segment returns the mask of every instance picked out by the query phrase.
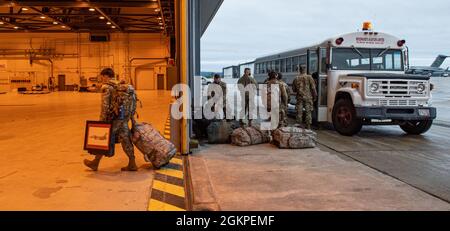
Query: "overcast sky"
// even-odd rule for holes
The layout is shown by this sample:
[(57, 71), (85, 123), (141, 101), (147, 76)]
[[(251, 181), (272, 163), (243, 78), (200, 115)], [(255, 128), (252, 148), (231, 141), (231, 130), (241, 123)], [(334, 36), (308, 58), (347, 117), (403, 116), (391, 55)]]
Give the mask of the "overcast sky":
[(438, 54), (450, 54), (450, 0), (412, 0), (408, 1), (400, 0), (382, 0), (372, 1), (350, 0), (278, 0), (225, 0), (202, 39), (202, 71), (221, 71), (223, 67), (251, 61), (258, 57), (273, 53), (302, 47), (321, 42), (328, 38), (338, 35), (356, 31), (361, 28), (363, 21), (372, 21), (375, 31), (390, 33), (406, 40), (410, 49), (411, 65), (429, 65)]

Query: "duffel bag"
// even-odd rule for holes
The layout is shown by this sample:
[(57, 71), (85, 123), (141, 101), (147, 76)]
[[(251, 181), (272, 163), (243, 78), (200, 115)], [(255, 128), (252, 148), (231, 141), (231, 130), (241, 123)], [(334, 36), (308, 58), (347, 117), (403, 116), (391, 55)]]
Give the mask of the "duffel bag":
[(230, 143), (230, 136), (235, 128), (236, 128), (240, 125), (236, 121), (230, 122), (224, 120), (222, 121), (215, 121), (210, 124), (207, 129), (208, 139), (208, 143), (213, 144), (225, 144)]
[(132, 130), (132, 141), (135, 146), (141, 151), (144, 157), (147, 162), (151, 162), (154, 167), (158, 169), (168, 164), (175, 155), (177, 151), (175, 145), (170, 142), (163, 137), (153, 126), (147, 123), (137, 123)]
[(317, 134), (313, 131), (296, 127), (284, 127), (278, 129), (273, 132), (273, 143), (277, 146), (282, 149), (297, 149), (312, 148), (316, 147)]
[(267, 131), (262, 131), (256, 127), (250, 126), (251, 127), (239, 128), (234, 130), (231, 136), (231, 138), (232, 144), (243, 147), (243, 146), (247, 146), (266, 143), (270, 142), (271, 138), (269, 132)]

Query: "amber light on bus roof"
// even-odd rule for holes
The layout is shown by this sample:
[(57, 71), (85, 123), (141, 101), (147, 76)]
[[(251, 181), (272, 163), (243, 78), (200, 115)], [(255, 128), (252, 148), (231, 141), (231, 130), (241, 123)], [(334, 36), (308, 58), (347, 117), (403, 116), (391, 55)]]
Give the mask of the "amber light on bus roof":
[(368, 31), (373, 29), (373, 26), (371, 22), (364, 22), (363, 25), (363, 31)]

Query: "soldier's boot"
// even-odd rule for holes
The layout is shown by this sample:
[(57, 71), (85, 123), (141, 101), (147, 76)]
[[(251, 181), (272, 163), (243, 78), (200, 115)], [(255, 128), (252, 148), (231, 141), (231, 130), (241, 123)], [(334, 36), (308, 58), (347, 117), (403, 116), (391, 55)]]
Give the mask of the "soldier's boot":
[(84, 161), (85, 166), (89, 167), (91, 170), (96, 171), (98, 170), (98, 168), (101, 158), (102, 160), (102, 155), (96, 155), (94, 160), (91, 161), (86, 159)]
[(129, 162), (128, 166), (122, 168), (121, 170), (124, 171), (137, 171), (138, 169), (138, 167), (137, 166), (134, 158), (130, 158), (129, 161)]

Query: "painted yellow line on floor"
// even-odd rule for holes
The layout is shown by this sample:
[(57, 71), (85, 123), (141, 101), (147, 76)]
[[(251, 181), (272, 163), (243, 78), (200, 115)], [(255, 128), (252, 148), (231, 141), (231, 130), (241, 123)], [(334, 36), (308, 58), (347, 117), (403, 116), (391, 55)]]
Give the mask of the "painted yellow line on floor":
[(173, 158), (173, 159), (169, 162), (174, 164), (181, 165), (182, 167), (183, 163), (182, 159)]
[(167, 183), (161, 181), (155, 180), (153, 183), (153, 188), (161, 191), (165, 192), (181, 197), (185, 198), (185, 193), (184, 188), (179, 186)]
[(157, 200), (151, 199), (149, 203), (148, 210), (151, 211), (187, 211), (185, 210), (172, 205), (162, 202)]
[(164, 169), (157, 170), (156, 172), (161, 174), (170, 176), (175, 177), (182, 179), (184, 178), (184, 176), (183, 171), (176, 170), (167, 168), (162, 168)]

